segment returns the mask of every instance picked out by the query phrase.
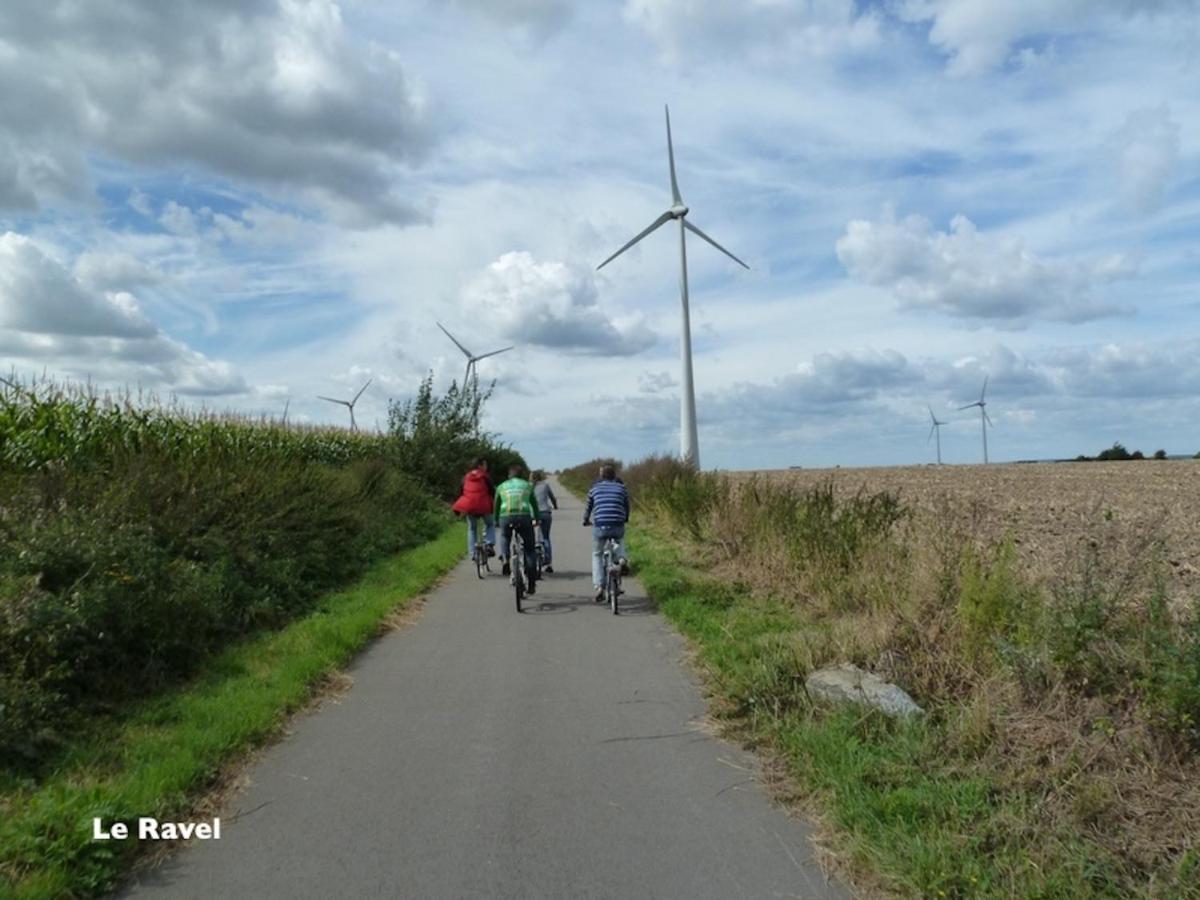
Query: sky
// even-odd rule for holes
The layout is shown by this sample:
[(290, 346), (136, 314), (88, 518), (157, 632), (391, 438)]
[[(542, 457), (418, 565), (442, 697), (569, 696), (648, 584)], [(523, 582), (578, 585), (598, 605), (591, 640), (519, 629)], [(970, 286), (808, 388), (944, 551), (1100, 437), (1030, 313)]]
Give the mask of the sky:
[(671, 205), (663, 106), (669, 105), (678, 179), (690, 220), (748, 264), (748, 271), (689, 234), (688, 257), (700, 458), (706, 469), (917, 464), (934, 461), (930, 412), (939, 419), (946, 463), (981, 462), (979, 396), (986, 376), (992, 461), (1070, 457), (1111, 446), (1194, 454), (1200, 439), (1200, 0), (439, 0), (212, 0), (178, 5), (149, 0), (4, 0), (0, 23), (0, 371), (137, 389), (192, 406), (347, 425), (347, 410), (317, 396), (351, 397), (370, 379), (355, 412), (362, 427), (385, 427), (389, 402), (407, 400), (429, 372), (440, 390), (462, 376), (465, 360), (437, 323), (475, 353), (516, 346), (479, 364), (480, 379), (496, 384), (482, 424), (539, 466), (557, 468), (595, 457), (679, 452), (680, 334), (678, 231), (664, 226), (598, 272), (595, 267)]

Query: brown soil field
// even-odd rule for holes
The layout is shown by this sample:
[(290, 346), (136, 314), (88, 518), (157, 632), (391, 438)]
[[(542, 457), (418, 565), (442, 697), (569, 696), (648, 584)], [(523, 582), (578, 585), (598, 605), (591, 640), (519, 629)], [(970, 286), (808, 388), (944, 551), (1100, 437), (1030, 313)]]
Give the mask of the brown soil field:
[(1153, 553), (1154, 541), (1161, 547), (1162, 569), (1172, 604), (1196, 602), (1200, 594), (1200, 460), (1145, 461), (1015, 464), (776, 470), (728, 473), (737, 481), (751, 477), (784, 481), (805, 488), (831, 480), (838, 494), (889, 491), (921, 512), (923, 519), (959, 527), (975, 538), (991, 541), (1011, 536), (1023, 561), (1040, 577), (1051, 577), (1076, 565), (1090, 541), (1094, 541), (1113, 570)]

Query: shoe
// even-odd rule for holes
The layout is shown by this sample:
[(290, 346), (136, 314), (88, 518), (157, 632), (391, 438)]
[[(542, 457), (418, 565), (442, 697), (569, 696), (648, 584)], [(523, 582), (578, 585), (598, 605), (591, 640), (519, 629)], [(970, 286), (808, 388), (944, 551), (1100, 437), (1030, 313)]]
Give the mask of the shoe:
[(491, 544), (486, 544), (486, 555), (489, 557), (496, 557), (496, 552), (494, 546)]
[(553, 567), (548, 564), (544, 566), (543, 571), (548, 574), (553, 573)]
[(534, 595), (536, 592), (536, 582), (531, 582), (528, 586), (526, 590), (527, 595)]
[(603, 587), (594, 587), (594, 602), (598, 603), (604, 601), (604, 591)]
[(630, 571), (628, 560), (625, 558), (621, 558), (619, 561), (621, 575), (624, 576), (628, 575)]
[(507, 560), (501, 559), (502, 565), (502, 575), (506, 576), (511, 574), (511, 570), (509, 564)]

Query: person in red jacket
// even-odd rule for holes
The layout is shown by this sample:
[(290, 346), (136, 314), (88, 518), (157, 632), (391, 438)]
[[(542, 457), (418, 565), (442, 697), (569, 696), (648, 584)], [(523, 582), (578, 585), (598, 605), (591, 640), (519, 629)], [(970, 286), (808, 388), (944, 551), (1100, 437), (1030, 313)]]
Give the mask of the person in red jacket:
[(493, 513), (495, 487), (488, 473), (487, 460), (481, 457), (475, 460), (473, 467), (463, 478), (461, 494), (452, 507), (455, 513), (466, 516), (468, 527), (468, 558), (474, 558), (477, 535), (477, 522), (482, 518), (485, 529), (485, 544), (488, 557), (494, 556), (495, 531)]

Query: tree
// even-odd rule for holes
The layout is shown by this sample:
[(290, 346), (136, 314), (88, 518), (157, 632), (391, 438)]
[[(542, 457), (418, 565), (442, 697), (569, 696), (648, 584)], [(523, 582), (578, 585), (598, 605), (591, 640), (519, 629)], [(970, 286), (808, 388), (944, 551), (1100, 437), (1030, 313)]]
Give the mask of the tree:
[(1165, 449), (1157, 449), (1153, 455), (1153, 458), (1157, 460), (1163, 460), (1167, 459), (1167, 454)]
[(396, 443), (396, 455), (407, 470), (425, 473), (431, 487), (442, 496), (451, 497), (457, 493), (460, 478), (477, 456), (485, 457), (494, 472), (505, 471), (512, 464), (525, 464), (520, 454), (498, 441), (495, 435), (478, 432), (478, 423), (483, 404), (491, 396), (492, 386), (481, 392), (473, 383), (461, 388), (454, 382), (441, 397), (434, 397), (431, 373), (423, 379), (415, 397), (403, 402), (389, 401), (388, 431)]
[(1118, 442), (1114, 442), (1111, 448), (1101, 451), (1097, 458), (1098, 460), (1105, 461), (1128, 460), (1132, 458), (1126, 448)]

